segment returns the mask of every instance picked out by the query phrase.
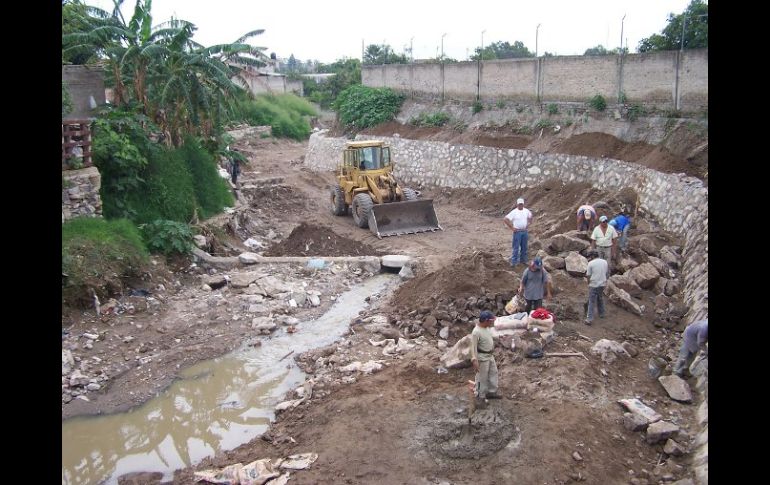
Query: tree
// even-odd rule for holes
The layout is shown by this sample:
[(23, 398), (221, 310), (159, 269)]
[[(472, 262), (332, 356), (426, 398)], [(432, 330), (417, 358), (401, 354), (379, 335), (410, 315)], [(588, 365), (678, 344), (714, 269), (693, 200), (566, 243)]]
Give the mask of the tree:
[[(670, 13), (667, 20), (667, 25), (660, 34), (654, 34), (640, 41), (637, 48), (638, 52), (648, 52), (664, 50), (677, 50), (683, 46), (685, 49), (708, 48), (708, 4), (701, 0), (692, 0), (683, 13), (678, 15)], [(682, 36), (683, 26), (685, 31), (682, 45)]]
[(628, 49), (624, 47), (622, 50), (617, 48), (611, 50), (607, 50), (603, 45), (598, 45), (595, 47), (593, 47), (586, 50), (583, 55), (586, 56), (594, 56), (613, 55), (617, 55), (622, 52), (624, 54), (628, 54)]
[(325, 108), (331, 107), (336, 100), (340, 93), (352, 85), (361, 83), (361, 62), (357, 59), (342, 58), (331, 64), (327, 64), (317, 63), (316, 71), (319, 73), (334, 73), (335, 75), (325, 82), (318, 84), (313, 79), (303, 79), (303, 89), (305, 94), (310, 100), (319, 104)]
[(396, 54), (389, 45), (385, 44), (378, 45), (376, 44), (370, 44), (365, 48), (364, 55), (364, 65), (377, 65), (388, 64), (407, 63), (408, 61), (404, 54)]
[(479, 56), (481, 55), (481, 60), (500, 59), (521, 58), (534, 57), (534, 53), (527, 49), (523, 42), (519, 41), (515, 41), (512, 45), (507, 42), (498, 41), (484, 47), (483, 52), (482, 53), (480, 47), (475, 48), (475, 54), (470, 58), (473, 60), (479, 60)]
[(297, 71), (298, 62), (292, 53), (289, 58), (287, 62), (287, 72), (293, 72)]

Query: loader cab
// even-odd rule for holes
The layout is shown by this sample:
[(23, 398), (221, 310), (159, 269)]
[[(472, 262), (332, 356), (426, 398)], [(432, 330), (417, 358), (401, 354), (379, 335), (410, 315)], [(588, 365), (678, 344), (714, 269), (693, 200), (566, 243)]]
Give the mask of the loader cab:
[(383, 142), (375, 142), (370, 141), (366, 142), (349, 142), (344, 153), (344, 164), (345, 168), (355, 168), (361, 170), (378, 170), (383, 169), (391, 164), (390, 151), (389, 147), (383, 146)]

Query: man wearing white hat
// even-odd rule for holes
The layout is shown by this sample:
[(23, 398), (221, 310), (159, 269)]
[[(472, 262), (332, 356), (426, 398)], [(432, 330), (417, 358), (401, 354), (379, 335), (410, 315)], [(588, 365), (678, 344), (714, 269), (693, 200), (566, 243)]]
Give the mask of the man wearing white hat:
[(590, 237), (591, 239), (591, 248), (597, 250), (598, 256), (606, 261), (611, 265), (613, 257), (615, 253), (616, 241), (618, 234), (614, 227), (608, 224), (608, 219), (606, 215), (602, 215), (599, 219), (600, 224), (596, 227), (594, 229)]
[(532, 220), (533, 216), (531, 212), (524, 207), (524, 199), (520, 197), (517, 201), (517, 206), (505, 216), (504, 222), (509, 229), (513, 231), (512, 246), (512, 254), (510, 262), (513, 267), (518, 263), (527, 264), (528, 261), (527, 256), (528, 234), (527, 229)]

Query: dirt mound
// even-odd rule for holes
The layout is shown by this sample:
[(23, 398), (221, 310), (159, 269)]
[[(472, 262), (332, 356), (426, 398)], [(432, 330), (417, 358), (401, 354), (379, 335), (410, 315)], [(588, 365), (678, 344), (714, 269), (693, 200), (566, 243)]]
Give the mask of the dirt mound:
[(244, 188), (241, 192), (251, 201), (249, 205), (260, 211), (264, 211), (266, 216), (271, 217), (280, 217), (280, 214), (287, 212), (297, 212), (304, 211), (308, 206), (308, 202), (302, 195), (298, 195), (292, 188), (286, 185), (264, 185), (254, 187)]
[(379, 256), (383, 254), (374, 249), (357, 241), (338, 235), (326, 227), (312, 224), (302, 223), (294, 229), (286, 239), (270, 247), (263, 255), (268, 256), (362, 256), (366, 255)]
[(386, 123), (364, 130), (363, 133), (374, 136), (393, 136), (397, 134), (401, 137), (409, 139), (433, 141), (442, 141), (457, 144), (467, 144), (500, 148), (507, 148), (526, 149), (533, 137), (513, 134), (503, 129), (484, 127), (461, 131), (449, 126), (441, 127), (419, 127), (392, 121)]
[(518, 279), (508, 262), (501, 255), (484, 252), (476, 252), (470, 255), (462, 255), (447, 266), (438, 271), (427, 274), (408, 281), (395, 292), (391, 301), (394, 307), (413, 308), (442, 299), (447, 300), (471, 297), (476, 297), (485, 293), (498, 294), (512, 291), (518, 284)]

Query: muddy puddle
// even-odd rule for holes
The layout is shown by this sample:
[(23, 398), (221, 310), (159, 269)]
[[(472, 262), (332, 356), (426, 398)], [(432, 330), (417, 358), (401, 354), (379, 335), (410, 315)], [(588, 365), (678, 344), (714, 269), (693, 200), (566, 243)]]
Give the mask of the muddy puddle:
[(133, 472), (162, 472), (165, 480), (171, 479), (174, 470), (192, 465), (217, 452), (232, 449), (255, 438), (266, 430), (274, 416), (273, 409), (286, 392), (297, 387), (304, 381), (305, 375), (294, 363), (293, 357), (305, 351), (331, 344), (343, 335), (351, 319), (368, 306), (365, 297), (394, 289), (398, 277), (381, 273), (341, 295), (327, 313), (317, 319), (300, 323), (296, 333), (289, 334), (282, 328), (263, 340), (261, 346), (254, 348), (246, 345), (221, 358), (202, 362), (185, 370), (182, 378), (152, 400), (126, 413), (96, 417), (73, 418), (62, 423), (62, 484), (115, 484), (121, 475)]

